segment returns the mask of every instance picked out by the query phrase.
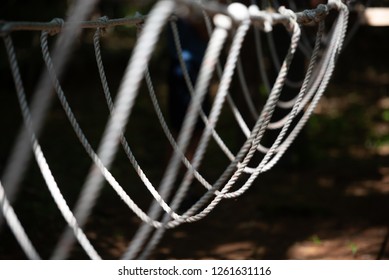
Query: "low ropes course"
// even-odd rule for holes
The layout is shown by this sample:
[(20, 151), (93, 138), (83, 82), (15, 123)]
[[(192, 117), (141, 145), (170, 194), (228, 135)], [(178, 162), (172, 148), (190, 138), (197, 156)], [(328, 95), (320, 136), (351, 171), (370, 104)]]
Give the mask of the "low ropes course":
[[(87, 22), (84, 17), (93, 6), (93, 0), (82, 11), (66, 20), (56, 19), (47, 23), (19, 22), (0, 22), (0, 33), (3, 38), (25, 127), (21, 132), (0, 183), (0, 206), (5, 219), (28, 258), (39, 259), (39, 253), (34, 247), (11, 205), (16, 198), (18, 186), (25, 170), (12, 168), (26, 165), (30, 152), (22, 144), (28, 143), (51, 195), (68, 226), (63, 233), (52, 254), (52, 259), (66, 259), (74, 241), (78, 241), (91, 260), (101, 258), (83, 230), (101, 193), (102, 185), (106, 181), (133, 213), (143, 221), (122, 257), (124, 259), (146, 259), (157, 245), (166, 230), (203, 219), (224, 199), (235, 198), (245, 193), (260, 174), (271, 169), (280, 159), (297, 136), (313, 112), (328, 84), (344, 41), (348, 22), (348, 7), (339, 0), (331, 0), (326, 4), (320, 4), (316, 9), (295, 12), (280, 5), (277, 10), (261, 9), (253, 3), (250, 8), (238, 3), (223, 5), (214, 2), (181, 0), (158, 1), (147, 16), (138, 14), (132, 18), (112, 19), (104, 18)], [(97, 67), (110, 116), (98, 148), (93, 148), (75, 116), (60, 82), (60, 77), (75, 37), (83, 29), (94, 29), (93, 44)], [(39, 137), (50, 100), (51, 88), (55, 91), (73, 130), (93, 164), (81, 189), (80, 195), (73, 209), (69, 207), (53, 174), (39, 142)], [(173, 151), (158, 187), (153, 185), (133, 153), (124, 133), (143, 80), (145, 81), (158, 121)], [(167, 25), (172, 31), (174, 43), (187, 88), (192, 97), (181, 129), (177, 138), (173, 136), (161, 109), (148, 65), (163, 29)], [(130, 25), (137, 29), (138, 37), (114, 101), (105, 71), (101, 50), (100, 40), (103, 30), (122, 25)], [(47, 71), (30, 104), (27, 100), (11, 35), (18, 30), (41, 31), (41, 52)], [(177, 17), (190, 17), (206, 22), (209, 40), (197, 80), (192, 83), (185, 63), (176, 21)], [(148, 210), (143, 210), (127, 193), (110, 171), (120, 144), (140, 179), (154, 199)], [(240, 57), (242, 45), (251, 27), (253, 27), (255, 42), (253, 47), (259, 66), (261, 77), (267, 90), (267, 99), (260, 111), (250, 95)], [(283, 25), (290, 34), (290, 44), (286, 56), (280, 59), (273, 50), (273, 61), (278, 73), (272, 86), (263, 65), (264, 57), (260, 33), (272, 34), (275, 24)], [(246, 139), (236, 154), (232, 152), (216, 129), (223, 106), (228, 106)], [(198, 172), (212, 138), (230, 162), (215, 182), (209, 182)], [(290, 81), (287, 76), (297, 48), (303, 48), (309, 62), (303, 81)], [(230, 94), (231, 81), (236, 71), (242, 95), (255, 122), (251, 127), (245, 120)], [(181, 214), (178, 210), (194, 180), (204, 186), (204, 194), (187, 210)], [(189, 159), (186, 154), (199, 117), (205, 125), (193, 157)], [(209, 115), (203, 111), (202, 105), (215, 73), (219, 81)], [(300, 28), (308, 24), (317, 26), (314, 47), (307, 46)], [(268, 130), (277, 130), (277, 136), (269, 148), (261, 142)], [(280, 99), (284, 87), (299, 88), (298, 92), (291, 100)], [(279, 121), (272, 121), (273, 114), (277, 108), (287, 109), (288, 113)], [(336, 14), (336, 18), (327, 33), (325, 19), (332, 9)], [(53, 51), (49, 51), (48, 36), (59, 36)], [(60, 40), (71, 35), (66, 52), (61, 52)], [(182, 180), (178, 183), (181, 166), (187, 167)], [(260, 163), (253, 163), (253, 156), (262, 155)], [(227, 48), (227, 55), (223, 66), (220, 57)]]

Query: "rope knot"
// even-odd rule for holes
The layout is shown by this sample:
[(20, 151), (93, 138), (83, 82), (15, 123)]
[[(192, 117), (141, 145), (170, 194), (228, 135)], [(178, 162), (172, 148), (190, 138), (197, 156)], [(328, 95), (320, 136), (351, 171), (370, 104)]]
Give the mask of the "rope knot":
[(299, 19), (299, 23), (305, 25), (309, 24), (313, 22), (318, 23), (321, 21), (328, 15), (329, 11), (327, 5), (321, 4), (319, 4), (316, 9), (310, 10), (305, 10), (302, 12), (302, 16)]
[(108, 24), (109, 20), (108, 16), (103, 16), (98, 19), (98, 20), (100, 24), (100, 26), (98, 28), (101, 32), (105, 32), (107, 27), (108, 27)]
[(232, 21), (230, 17), (220, 14), (216, 14), (213, 19), (215, 26), (222, 29), (228, 30), (230, 29), (232, 25)]
[(287, 28), (290, 30), (293, 30), (293, 26), (296, 24), (297, 20), (297, 16), (295, 12), (289, 9), (285, 8), (285, 6), (280, 6), (278, 12), (282, 15), (286, 16), (289, 20)]
[(65, 21), (61, 18), (54, 18), (50, 23), (51, 27), (50, 28), (47, 32), (49, 35), (53, 36), (59, 33), (62, 29), (65, 23)]
[(4, 36), (4, 35), (8, 34), (9, 30), (9, 28), (7, 28), (7, 24), (6, 21), (2, 20), (0, 20), (0, 36)]
[[(254, 17), (258, 17), (262, 19), (262, 25), (260, 26), (263, 30), (263, 31), (267, 33), (272, 31), (273, 19), (271, 15), (269, 13), (261, 11), (257, 5), (251, 5), (249, 8), (249, 12), (250, 16)], [(254, 21), (254, 25), (256, 22), (257, 21)]]
[(244, 5), (236, 2), (231, 4), (227, 7), (228, 12), (232, 18), (236, 21), (241, 21), (248, 20), (250, 15), (249, 14), (248, 8)]
[[(143, 28), (144, 24), (143, 20), (142, 22), (140, 22), (136, 23), (136, 27), (137, 27), (139, 33)], [(143, 14), (137, 11), (135, 14), (136, 17), (142, 17), (143, 15)], [(174, 15), (172, 20), (176, 21), (177, 20), (177, 16), (175, 15)]]

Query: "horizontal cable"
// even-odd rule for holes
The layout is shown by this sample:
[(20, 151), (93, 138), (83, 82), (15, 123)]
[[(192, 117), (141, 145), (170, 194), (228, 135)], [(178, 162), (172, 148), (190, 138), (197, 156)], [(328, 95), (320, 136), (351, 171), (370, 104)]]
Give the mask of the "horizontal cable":
[[(44, 31), (59, 32), (64, 28), (75, 23), (68, 22), (58, 19), (54, 19), (49, 22), (6, 21), (0, 22), (0, 36), (14, 31)], [(297, 23), (304, 25), (314, 23), (318, 23), (326, 17), (330, 10), (339, 10), (340, 4), (343, 2), (340, 0), (328, 1), (328, 4), (319, 4), (315, 9), (303, 10), (305, 11), (295, 13)], [(138, 14), (134, 16), (114, 19), (108, 19), (104, 17), (101, 19), (86, 21), (82, 21), (78, 24), (80, 28), (85, 29), (107, 28), (116, 26), (129, 25), (136, 25), (144, 22), (147, 16)], [(175, 0), (179, 5), (196, 8), (198, 13), (204, 11), (210, 14), (224, 14), (230, 16), (232, 15), (228, 10), (227, 6), (213, 1), (208, 3), (202, 3), (201, 5), (197, 2), (190, 0)], [(291, 17), (267, 10), (265, 11), (260, 11), (250, 15), (250, 20), (255, 23), (269, 23), (273, 24), (290, 22), (290, 18)], [(233, 17), (232, 17), (236, 21), (240, 21)], [(181, 11), (178, 7), (177, 12)]]
[[(64, 22), (59, 19), (54, 19), (49, 22), (12, 22), (14, 21), (8, 22), (7, 21), (0, 23), (0, 35), (6, 34), (10, 32), (17, 31), (41, 31), (60, 32), (64, 28), (73, 23), (69, 22)], [(104, 17), (100, 19), (88, 21), (84, 21), (80, 22), (79, 27), (83, 29), (88, 29), (107, 28), (116, 26), (129, 25), (136, 25), (144, 22), (147, 16), (141, 15), (134, 15), (136, 16), (113, 19), (108, 19)]]

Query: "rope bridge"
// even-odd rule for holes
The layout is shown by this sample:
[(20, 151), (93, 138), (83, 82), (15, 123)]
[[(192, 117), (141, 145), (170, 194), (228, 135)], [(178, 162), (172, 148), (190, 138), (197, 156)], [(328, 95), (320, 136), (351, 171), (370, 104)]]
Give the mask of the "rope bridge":
[[(40, 255), (30, 240), (11, 205), (15, 198), (30, 156), (30, 148), (50, 193), (68, 226), (60, 238), (52, 254), (53, 259), (66, 259), (76, 239), (91, 259), (101, 258), (83, 229), (101, 192), (103, 183), (107, 182), (132, 212), (143, 222), (123, 255), (123, 259), (146, 259), (161, 239), (165, 231), (185, 223), (191, 223), (203, 219), (223, 200), (241, 196), (249, 189), (260, 174), (269, 170), (277, 163), (293, 142), (313, 112), (328, 84), (332, 74), (346, 34), (348, 15), (348, 7), (339, 0), (331, 0), (326, 4), (320, 4), (316, 9), (295, 12), (282, 6), (271, 9), (265, 9), (254, 4), (249, 7), (236, 3), (223, 5), (213, 2), (181, 0), (158, 1), (147, 16), (137, 15), (131, 18), (115, 19), (104, 18), (87, 22), (86, 16), (94, 5), (94, 1), (78, 1), (67, 21), (56, 19), (48, 23), (26, 22), (3, 22), (0, 26), (0, 33), (4, 41), (24, 125), (20, 132), (0, 181), (0, 200), (2, 212), (9, 226), (28, 258), (39, 259)], [(69, 103), (59, 78), (63, 73), (67, 59), (73, 48), (75, 39), (82, 29), (94, 29), (93, 44), (99, 74), (106, 101), (110, 114), (98, 148), (94, 149), (84, 132)], [(75, 206), (71, 209), (64, 198), (57, 180), (54, 176), (39, 140), (52, 96), (53, 88), (73, 130), (93, 165), (86, 178)], [(136, 158), (124, 133), (144, 80), (160, 125), (173, 151), (159, 185), (153, 184)], [(175, 48), (191, 100), (178, 137), (174, 137), (159, 102), (149, 68), (149, 64), (163, 29), (167, 25), (171, 29)], [(134, 26), (138, 33), (138, 37), (117, 94), (113, 99), (104, 66), (100, 41), (103, 30), (124, 25)], [(11, 34), (20, 30), (41, 31), (40, 41), (42, 56), (47, 70), (40, 81), (31, 101), (27, 100)], [(191, 17), (205, 22), (209, 35), (209, 39), (197, 80), (193, 83), (183, 56), (181, 40), (176, 21), (178, 17)], [(120, 145), (142, 182), (154, 199), (148, 210), (142, 209), (110, 171)], [(240, 56), (244, 40), (250, 31), (254, 32), (254, 45), (251, 49), (255, 54), (259, 66), (261, 79), (267, 92), (267, 98), (260, 111), (249, 91)], [(230, 108), (234, 119), (246, 139), (235, 154), (216, 129), (223, 107)], [(230, 162), (216, 181), (211, 182), (202, 175), (200, 168), (212, 139)], [(291, 81), (287, 75), (298, 47), (310, 61), (302, 81)], [(283, 25), (290, 35), (290, 44), (285, 58), (280, 58), (275, 50), (272, 35), (274, 25)], [(254, 126), (248, 123), (230, 93), (234, 74), (238, 77), (242, 95), (254, 121)], [(204, 187), (204, 194), (182, 214), (179, 209), (194, 180)], [(272, 82), (264, 65), (263, 36), (264, 32), (269, 42), (271, 58), (278, 72), (276, 79)], [(186, 157), (198, 118), (204, 123), (204, 128), (192, 158)], [(202, 106), (215, 75), (219, 80), (209, 114), (205, 112)], [(317, 25), (315, 41), (312, 48), (301, 27), (305, 25)], [(325, 19), (331, 10), (335, 10), (337, 16), (327, 33), (325, 26)], [(297, 94), (285, 101), (282, 94), (285, 87), (297, 88)], [(266, 133), (272, 130), (277, 134), (271, 145), (267, 147), (263, 142)], [(289, 112), (277, 121), (271, 119), (278, 107)], [(48, 45), (48, 36), (59, 36), (51, 52)], [(186, 170), (181, 181), (179, 174), (183, 165)], [(253, 159), (259, 155), (262, 159), (257, 163)], [(220, 58), (226, 53), (225, 64)]]

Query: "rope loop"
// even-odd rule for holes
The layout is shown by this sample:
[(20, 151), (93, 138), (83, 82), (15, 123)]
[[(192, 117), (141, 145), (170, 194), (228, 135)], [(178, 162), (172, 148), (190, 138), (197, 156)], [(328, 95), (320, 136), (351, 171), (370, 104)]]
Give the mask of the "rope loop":
[(328, 4), (331, 8), (335, 8), (336, 10), (340, 10), (342, 9), (344, 5), (342, 1), (340, 0), (328, 0)]
[(235, 2), (231, 4), (230, 4), (227, 9), (230, 16), (235, 20), (239, 22), (243, 21), (248, 20), (250, 15), (249, 14), (248, 8), (244, 5), (240, 3)]
[[(142, 30), (144, 26), (144, 21), (140, 21), (142, 22), (138, 22), (135, 24), (137, 28), (138, 32), (142, 31)], [(142, 17), (143, 15), (143, 14), (137, 11), (135, 14), (135, 17)], [(172, 20), (177, 20), (177, 17), (176, 17)]]
[(228, 17), (224, 15), (220, 14), (216, 14), (214, 17), (214, 24), (219, 28), (223, 29), (228, 30), (232, 27), (232, 23), (231, 18)]
[(273, 18), (269, 13), (263, 12), (260, 9), (257, 5), (251, 5), (248, 10), (251, 17), (261, 17), (263, 20), (262, 24), (259, 26), (261, 27), (263, 31), (267, 33), (272, 31), (273, 27)]
[(102, 17), (101, 17), (97, 20), (100, 22), (101, 26), (97, 28), (100, 33), (101, 35), (101, 33), (105, 33), (108, 26), (109, 18), (108, 16), (104, 16)]
[(284, 6), (280, 6), (278, 11), (280, 14), (285, 16), (289, 18), (289, 22), (287, 24), (287, 29), (290, 31), (292, 31), (294, 27), (294, 26), (297, 22), (297, 16), (295, 12), (289, 9), (288, 9)]
[(9, 26), (9, 22), (7, 25), (7, 22), (4, 20), (0, 20), (0, 36), (4, 37), (9, 34), (10, 30)]
[(53, 36), (59, 33), (62, 29), (65, 23), (65, 21), (61, 18), (55, 18), (49, 23), (53, 26), (46, 32), (51, 36)]

